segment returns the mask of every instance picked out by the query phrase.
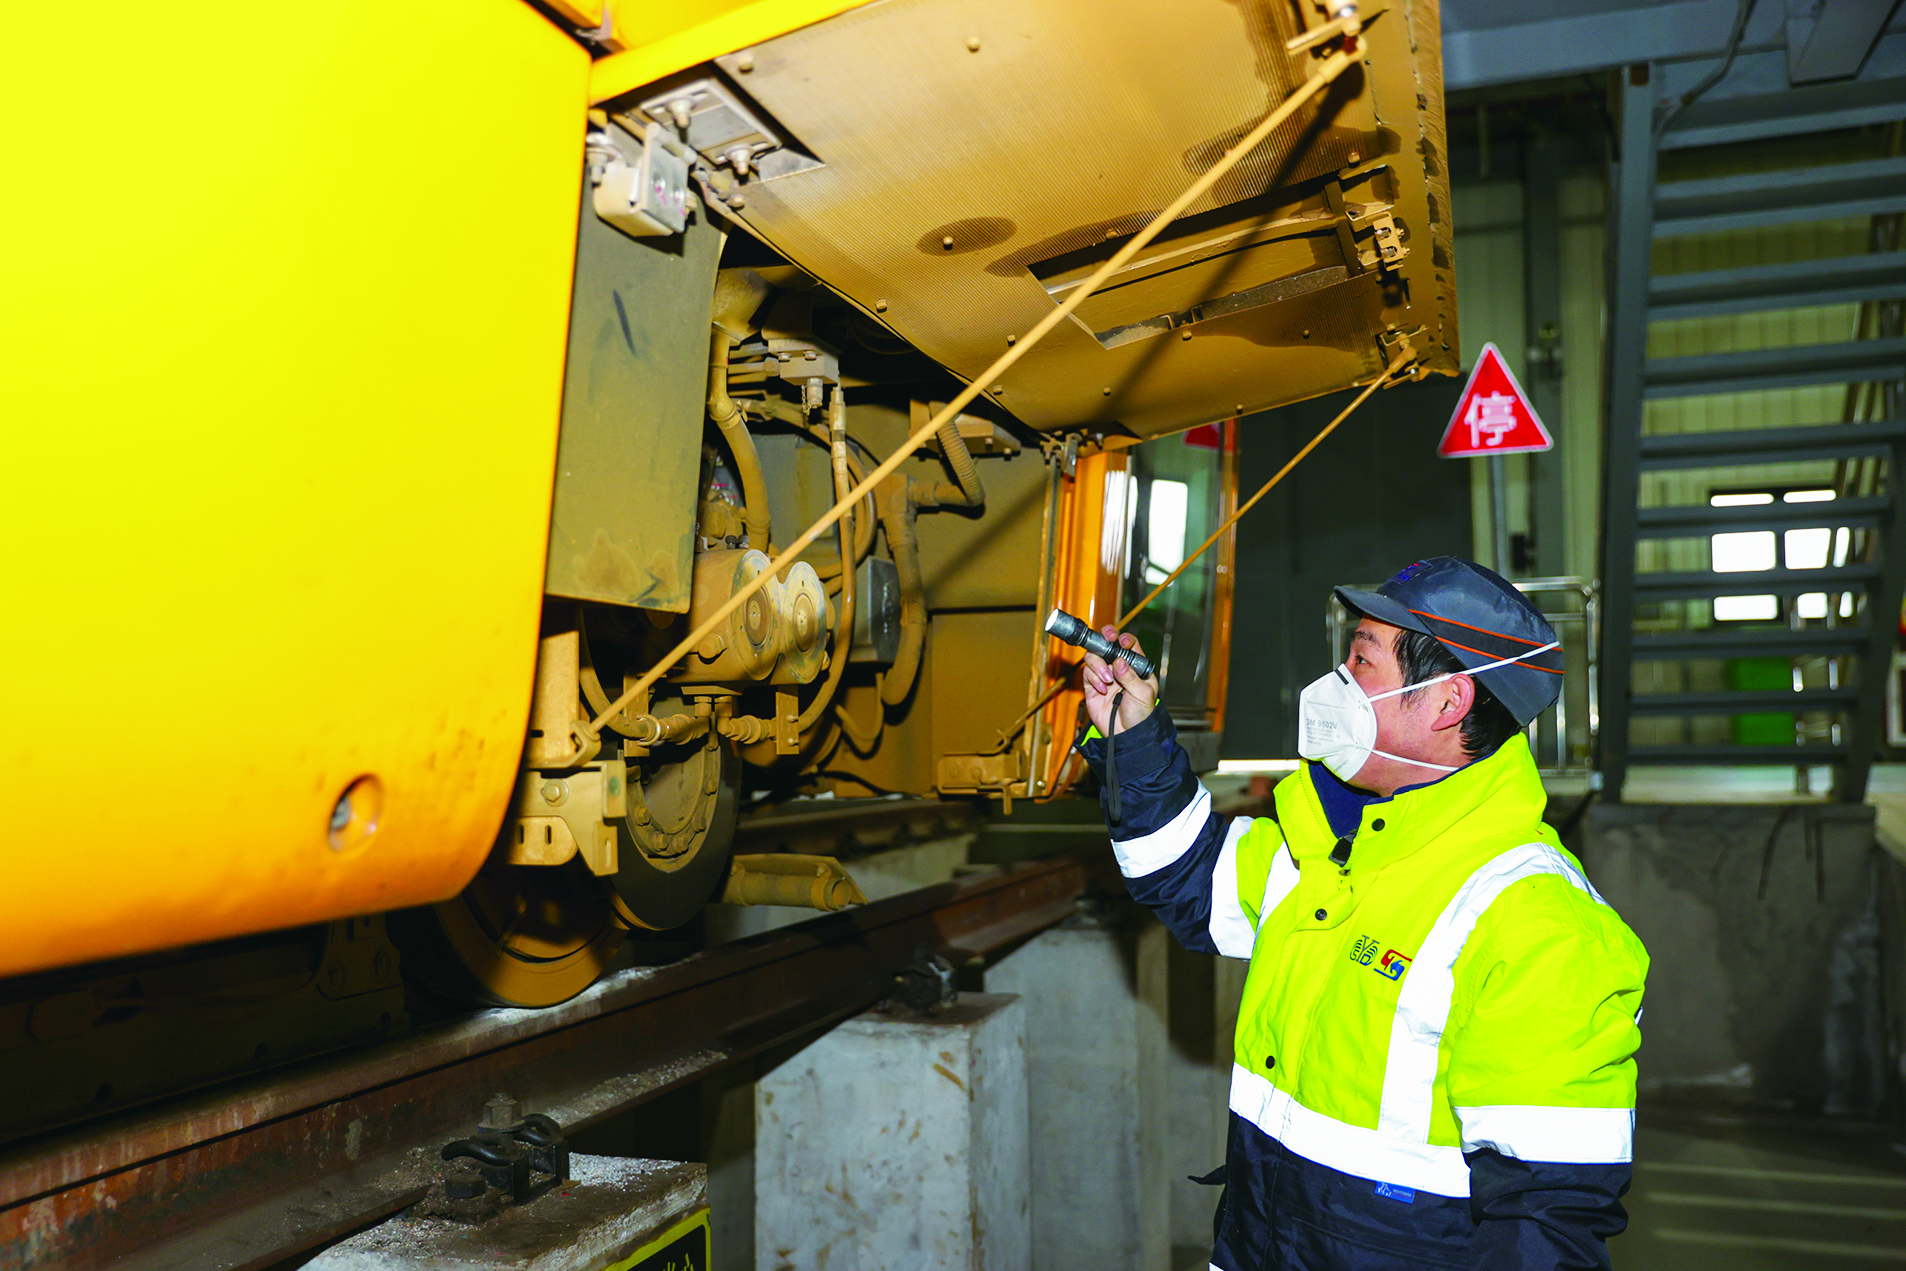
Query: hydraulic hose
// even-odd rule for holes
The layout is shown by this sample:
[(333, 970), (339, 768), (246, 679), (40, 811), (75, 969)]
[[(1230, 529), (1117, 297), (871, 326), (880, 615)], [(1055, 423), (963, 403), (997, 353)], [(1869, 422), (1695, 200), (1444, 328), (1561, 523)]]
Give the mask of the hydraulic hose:
[[(855, 612), (854, 570), (848, 567), (841, 572), (841, 586), (828, 675), (821, 689), (798, 717), (795, 728), (796, 734), (804, 734), (818, 722), (834, 698), (849, 663)], [(848, 494), (851, 484), (848, 476), (844, 400), (840, 389), (835, 387), (828, 415), (837, 506), (853, 506)], [(838, 520), (842, 562), (851, 559), (854, 515), (847, 511)]]
[(742, 488), (744, 521), (752, 548), (770, 553), (770, 518), (765, 479), (757, 451), (741, 410), (728, 391), (728, 370), (731, 351), (737, 340), (731, 335), (717, 328), (712, 332), (709, 365), (707, 412), (726, 441)]
[[(965, 499), (965, 506), (983, 507), (985, 497), (976, 464), (958, 428), (957, 420), (950, 420), (937, 433), (942, 445), (942, 451), (954, 473), (960, 491)], [(942, 506), (953, 506), (949, 501), (942, 499)]]
[[(893, 556), (901, 599), (900, 638), (893, 665), (879, 680), (882, 706), (901, 703), (910, 692), (919, 667), (928, 623), (914, 512), (926, 500), (921, 484), (899, 476), (884, 483), (853, 516), (855, 566), (872, 552), (876, 517)], [(953, 421), (937, 433), (950, 457), (957, 478), (963, 465), (975, 497), (968, 501), (966, 489), (940, 482), (933, 489), (946, 495), (946, 502), (934, 506), (983, 506), (984, 495), (975, 463)], [(829, 429), (810, 422), (799, 406), (780, 398), (770, 397), (758, 403), (750, 399), (742, 403), (743, 409), (791, 424), (824, 445), (832, 445)], [(842, 585), (837, 567), (816, 567), (832, 595), (840, 591)], [(870, 739), (851, 726), (847, 734), (864, 752), (879, 735), (879, 720)], [(864, 469), (850, 450), (846, 456), (847, 470), (857, 486), (864, 480)], [(950, 445), (945, 437), (948, 431), (955, 435)]]
[(895, 705), (906, 699), (918, 674), (927, 627), (924, 581), (920, 565), (912, 482), (903, 476), (883, 484), (876, 499), (880, 517), (896, 569), (896, 579), (902, 600), (899, 643), (894, 660), (882, 681), (880, 694), (883, 705)]
[[(958, 422), (956, 418), (947, 421), (935, 432), (943, 455), (955, 478), (955, 483), (939, 482), (915, 494), (913, 500), (917, 508), (980, 508), (984, 506), (984, 492), (976, 464), (958, 428)], [(924, 417), (924, 407), (917, 403), (921, 411), (915, 422)]]
[[(802, 408), (781, 398), (771, 396), (762, 400), (746, 399), (737, 403), (745, 413), (754, 413), (790, 424), (824, 447), (832, 447), (829, 427), (812, 423)], [(854, 518), (854, 541), (853, 559), (857, 564), (872, 553), (875, 530), (874, 499), (869, 495), (864, 509), (858, 510)], [(847, 457), (848, 471), (855, 485), (865, 476), (865, 469), (849, 450)], [(839, 569), (837, 565), (816, 566), (816, 571), (825, 582), (838, 579)], [(830, 592), (838, 589), (830, 586)]]
[(863, 730), (852, 717), (844, 699), (835, 710), (835, 717), (843, 734), (854, 747), (863, 754), (870, 754), (878, 742), (884, 730), (885, 714), (885, 703), (880, 699), (884, 676), (876, 671), (876, 707), (872, 724), (869, 729)]
[(582, 763), (600, 747), (599, 731), (605, 719), (650, 688), (679, 661), (730, 618), (771, 577), (776, 577), (825, 531), (850, 513), (855, 504), (897, 471), (909, 456), (1037, 345), (1085, 301), (1290, 118), (1297, 110), (1337, 80), (1361, 56), (1356, 41), (1361, 27), (1353, 9), (1335, 23), (1330, 38), (1341, 38), (1339, 49), (1316, 65), (1315, 72), (1086, 279), (948, 403), (776, 557), (768, 569), (740, 588), (664, 656), (626, 687), (623, 694), (593, 719), (571, 725), (577, 749), (569, 764)]
[[(857, 507), (851, 517), (854, 543), (850, 554), (845, 557), (843, 563), (825, 567), (817, 567), (817, 572), (832, 595), (841, 589), (843, 575), (857, 570), (860, 563), (873, 553), (876, 520), (873, 498), (868, 498), (866, 507)], [(850, 450), (845, 459), (850, 488), (864, 478), (865, 468), (854, 459)], [(816, 434), (820, 430), (809, 430)]]

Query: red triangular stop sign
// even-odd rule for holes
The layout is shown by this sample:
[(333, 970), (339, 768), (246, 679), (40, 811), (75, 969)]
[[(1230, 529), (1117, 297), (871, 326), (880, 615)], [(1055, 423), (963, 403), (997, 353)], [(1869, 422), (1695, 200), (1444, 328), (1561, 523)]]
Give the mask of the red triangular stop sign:
[(1466, 457), (1550, 450), (1554, 442), (1494, 344), (1487, 343), (1478, 358), (1437, 451), (1442, 457)]

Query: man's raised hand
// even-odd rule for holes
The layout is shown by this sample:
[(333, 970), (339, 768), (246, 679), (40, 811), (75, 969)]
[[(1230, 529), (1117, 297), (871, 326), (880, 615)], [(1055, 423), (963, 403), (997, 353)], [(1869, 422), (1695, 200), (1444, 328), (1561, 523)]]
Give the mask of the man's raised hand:
[[(1102, 659), (1088, 652), (1084, 656), (1082, 675), (1088, 716), (1101, 735), (1109, 736), (1132, 727), (1146, 718), (1158, 702), (1161, 690), (1157, 677), (1142, 677), (1121, 659), (1116, 659), (1109, 665)], [(1135, 636), (1129, 633), (1121, 635), (1114, 627), (1107, 625), (1100, 630), (1106, 638), (1124, 647), (1142, 651)], [(1121, 690), (1124, 694), (1116, 727), (1109, 726), (1113, 700)]]

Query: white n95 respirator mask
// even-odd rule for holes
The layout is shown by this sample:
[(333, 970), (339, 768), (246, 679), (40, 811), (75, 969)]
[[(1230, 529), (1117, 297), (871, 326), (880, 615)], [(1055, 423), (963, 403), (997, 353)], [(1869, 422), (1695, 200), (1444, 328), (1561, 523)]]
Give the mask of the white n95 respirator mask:
[(1375, 749), (1379, 723), (1373, 702), (1437, 684), (1460, 674), (1472, 675), (1523, 660), (1559, 646), (1558, 640), (1518, 655), (1464, 671), (1448, 673), (1372, 696), (1367, 695), (1343, 667), (1337, 666), (1301, 690), (1299, 705), (1299, 756), (1320, 763), (1346, 783), (1358, 773), (1372, 754), (1439, 772), (1457, 771), (1456, 767), (1407, 758)]

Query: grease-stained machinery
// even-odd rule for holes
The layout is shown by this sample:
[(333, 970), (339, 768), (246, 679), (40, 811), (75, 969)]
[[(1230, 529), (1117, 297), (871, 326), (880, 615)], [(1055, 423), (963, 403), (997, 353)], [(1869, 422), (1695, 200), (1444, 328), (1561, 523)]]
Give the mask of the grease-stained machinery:
[[(1103, 623), (1202, 540), (1232, 506), (1238, 415), (1373, 379), (1407, 341), (1418, 374), (1457, 366), (1434, 0), (1363, 0), (1358, 64), (1295, 115), (825, 535), (592, 740), (579, 727), (1043, 316), (1309, 75), (1333, 44), (1318, 0), (1182, 0), (1148, 9), (1093, 0), (688, 0), (420, 0), (408, 5), (165, 6), (108, 0), (78, 27), (55, 5), (12, 14), (0, 85), (10, 132), (5, 335), (8, 453), (5, 774), (12, 817), (0, 974), (21, 975), (229, 937), (395, 911), (409, 961), (495, 1002), (551, 1003), (588, 985), (630, 930), (680, 925), (714, 896), (842, 904), (853, 885), (823, 865), (729, 859), (743, 798), (806, 791), (1040, 798), (1063, 786), (1078, 697), (1058, 691), (1070, 654), (1038, 629), (1054, 604)], [(1184, 731), (1216, 741), (1228, 658), (1229, 557), (1216, 550), (1139, 621)], [(16, 993), (7, 1037), (85, 1028), (153, 1000), (133, 983), (69, 994), (51, 1015)], [(292, 961), (387, 994), (393, 968), (354, 961), (344, 926)]]

